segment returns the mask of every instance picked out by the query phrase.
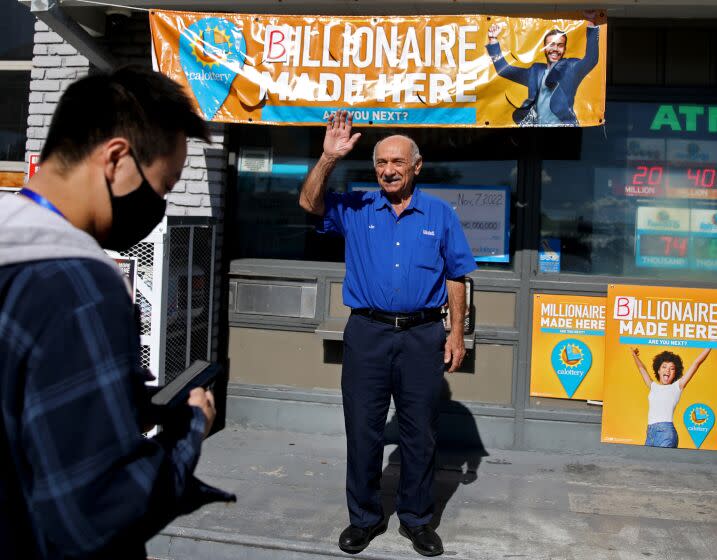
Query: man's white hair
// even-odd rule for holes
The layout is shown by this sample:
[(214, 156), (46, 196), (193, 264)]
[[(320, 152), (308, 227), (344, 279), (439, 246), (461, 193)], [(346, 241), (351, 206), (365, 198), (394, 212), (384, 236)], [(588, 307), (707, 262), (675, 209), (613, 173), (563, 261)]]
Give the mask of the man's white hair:
[(410, 143), (411, 161), (412, 165), (415, 165), (421, 156), (418, 145), (416, 143), (412, 138), (406, 135), (398, 134), (394, 134), (380, 139), (376, 143), (373, 150), (373, 161), (374, 167), (376, 164), (376, 152), (379, 145), (384, 141), (390, 138), (398, 137), (406, 139)]

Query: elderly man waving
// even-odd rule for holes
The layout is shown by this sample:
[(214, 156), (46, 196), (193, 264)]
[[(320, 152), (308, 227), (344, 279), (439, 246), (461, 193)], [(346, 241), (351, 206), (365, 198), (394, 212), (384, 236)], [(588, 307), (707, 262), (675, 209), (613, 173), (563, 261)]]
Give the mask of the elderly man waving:
[[(444, 371), (454, 372), (464, 359), (463, 322), (465, 303), (464, 276), (475, 269), (475, 262), (455, 211), (444, 202), (421, 191), (414, 185), (423, 163), (417, 144), (408, 136), (396, 135), (379, 140), (374, 149), (374, 166), (380, 190), (375, 192), (326, 193), (327, 179), (339, 160), (351, 151), (362, 135), (352, 132), (352, 117), (342, 110), (328, 120), (322, 155), (303, 185), (299, 202), (304, 210), (323, 217), (323, 231), (344, 235), (346, 247), (346, 274), (343, 286), (344, 304), (353, 310), (345, 329), (342, 386), (348, 461), (346, 487), (350, 524), (339, 537), (339, 547), (346, 552), (359, 552), (388, 527), (380, 499), (383, 435), (391, 395), (396, 405), (400, 435), (401, 469), (397, 503), (401, 534), (411, 540), (416, 551), (429, 557), (443, 553), (441, 539), (429, 525), (433, 511), (432, 495), (439, 396)], [(448, 337), (442, 324), (440, 308), (448, 300), (453, 325)]]

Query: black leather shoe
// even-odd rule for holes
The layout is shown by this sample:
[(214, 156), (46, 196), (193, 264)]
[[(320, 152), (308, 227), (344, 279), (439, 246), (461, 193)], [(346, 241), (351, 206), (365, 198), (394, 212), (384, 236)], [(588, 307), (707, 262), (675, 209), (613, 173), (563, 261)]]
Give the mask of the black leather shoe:
[(428, 525), (422, 525), (414, 527), (410, 527), (400, 524), (399, 533), (403, 536), (411, 540), (415, 551), (424, 556), (437, 556), (443, 554), (444, 551), (441, 539), (432, 527)]
[(353, 554), (360, 552), (366, 548), (373, 538), (385, 532), (387, 528), (387, 522), (385, 519), (375, 525), (364, 528), (358, 527), (354, 525), (350, 525), (343, 530), (339, 538), (338, 544), (340, 549), (345, 552)]

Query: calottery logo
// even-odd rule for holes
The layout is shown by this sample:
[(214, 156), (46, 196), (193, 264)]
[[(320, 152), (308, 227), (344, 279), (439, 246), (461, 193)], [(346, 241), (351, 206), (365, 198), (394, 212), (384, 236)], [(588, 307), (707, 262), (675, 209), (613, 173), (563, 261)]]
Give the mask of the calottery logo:
[(227, 97), (233, 80), (243, 67), (246, 56), (246, 43), (242, 31), (234, 24), (222, 18), (208, 17), (197, 21), (183, 30), (179, 40), (180, 60), (183, 71), (201, 109), (207, 119), (212, 119)]
[(562, 385), (566, 392), (568, 397), (572, 397), (590, 369), (592, 365), (592, 354), (588, 346), (580, 340), (574, 339), (567, 339), (558, 343), (553, 349), (551, 356), (551, 360), (552, 366)]
[(659, 210), (656, 215), (656, 219), (648, 218), (648, 226), (652, 227), (656, 227), (666, 229), (679, 229), (680, 225), (679, 221), (672, 219), (670, 213), (666, 210)]
[(689, 406), (685, 411), (683, 418), (684, 424), (696, 447), (699, 449), (709, 433), (715, 425), (715, 415), (712, 409), (705, 404), (700, 403), (696, 403)]

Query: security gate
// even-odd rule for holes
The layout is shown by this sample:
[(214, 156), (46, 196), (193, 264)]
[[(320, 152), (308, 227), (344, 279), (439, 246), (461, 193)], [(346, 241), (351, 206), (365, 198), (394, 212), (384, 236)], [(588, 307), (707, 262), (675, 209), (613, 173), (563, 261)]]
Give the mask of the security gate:
[(118, 253), (108, 252), (114, 256), (131, 257), (137, 260), (135, 299), (140, 319), (141, 365), (150, 369), (160, 384), (168, 383), (196, 359), (212, 360), (212, 342), (216, 312), (215, 308), (216, 236), (216, 224), (169, 217), (165, 219), (148, 237), (127, 251)]

